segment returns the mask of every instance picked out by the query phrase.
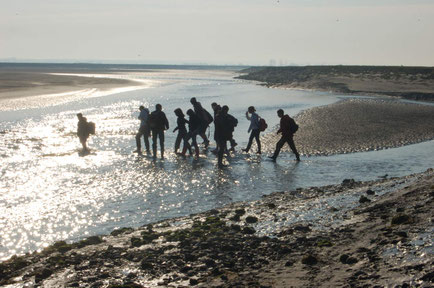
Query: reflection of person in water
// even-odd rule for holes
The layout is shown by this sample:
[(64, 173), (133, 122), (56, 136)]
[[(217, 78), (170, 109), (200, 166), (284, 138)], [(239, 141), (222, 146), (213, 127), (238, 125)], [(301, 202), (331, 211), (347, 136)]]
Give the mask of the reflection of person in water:
[(136, 135), (136, 142), (137, 148), (136, 152), (141, 155), (141, 138), (143, 135), (147, 154), (151, 153), (150, 152), (149, 142), (148, 138), (150, 134), (149, 121), (149, 110), (143, 106), (139, 106), (140, 113), (138, 119), (141, 121), (138, 133)]
[(289, 146), (295, 155), (298, 162), (299, 160), (300, 162), (300, 156), (295, 146), (293, 138), (294, 133), (290, 131), (295, 131), (291, 128), (291, 123), (293, 123), (292, 125), (296, 125), (294, 121), (291, 121), (291, 119), (288, 114), (284, 115), (284, 111), (280, 108), (277, 112), (279, 118), (281, 118), (280, 123), (280, 128), (277, 132), (277, 134), (282, 133), (281, 139), (277, 142), (276, 147), (276, 149), (273, 155), (273, 156), (268, 157), (270, 158), (274, 161), (275, 161), (279, 154), (281, 149), (286, 142)]
[(156, 158), (157, 152), (157, 138), (159, 138), (161, 151), (161, 158), (164, 159), (164, 131), (169, 128), (169, 123), (165, 114), (162, 110), (162, 106), (161, 104), (157, 104), (156, 106), (156, 110), (151, 113), (149, 121), (152, 132), (152, 139), (153, 157)]
[(83, 148), (83, 152), (89, 151), (89, 150), (86, 144), (87, 140), (89, 137), (90, 133), (89, 124), (87, 121), (86, 117), (83, 116), (82, 113), (78, 113), (77, 115), (78, 121), (79, 119), (77, 126), (77, 136), (78, 136)]

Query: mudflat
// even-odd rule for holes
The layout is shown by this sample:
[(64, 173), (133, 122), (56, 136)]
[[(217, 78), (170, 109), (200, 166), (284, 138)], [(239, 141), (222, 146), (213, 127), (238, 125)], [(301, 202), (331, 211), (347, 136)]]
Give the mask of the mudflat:
[(25, 68), (19, 69), (15, 69), (0, 67), (0, 100), (12, 99), (16, 98), (61, 93), (75, 91), (85, 89), (96, 88), (102, 90), (109, 90), (114, 88), (132, 86), (139, 86), (138, 82), (131, 81), (126, 79), (105, 78), (95, 77), (85, 77), (70, 75), (57, 75), (52, 73), (80, 73), (85, 76), (99, 71), (56, 70), (44, 69), (31, 69)]
[[(369, 99), (348, 99), (329, 105), (306, 110), (295, 116), (296, 121), (300, 127), (294, 137), (295, 144), (299, 152), (304, 155), (327, 155), (376, 150), (402, 146), (417, 143), (434, 139), (434, 105), (426, 105), (402, 102), (391, 100)], [(280, 136), (273, 131), (263, 136), (264, 151), (272, 152)], [(282, 151), (288, 151), (287, 144)]]

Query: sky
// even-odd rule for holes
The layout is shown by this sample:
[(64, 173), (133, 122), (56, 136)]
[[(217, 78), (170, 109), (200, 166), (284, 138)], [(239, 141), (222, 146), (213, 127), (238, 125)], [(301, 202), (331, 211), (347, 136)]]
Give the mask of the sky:
[(0, 61), (47, 61), (158, 64), (276, 65), (383, 65), (434, 66), (434, 0), (270, 0), (0, 0)]

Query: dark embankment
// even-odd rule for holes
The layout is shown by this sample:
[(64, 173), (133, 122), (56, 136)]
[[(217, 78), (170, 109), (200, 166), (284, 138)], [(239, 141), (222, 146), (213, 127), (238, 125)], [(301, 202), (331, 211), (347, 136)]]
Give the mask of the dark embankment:
[(410, 67), (388, 66), (292, 66), (290, 67), (255, 67), (242, 70), (243, 75), (239, 76), (240, 79), (260, 81), (265, 85), (270, 86), (327, 91), (349, 94), (367, 94), (371, 95), (378, 94), (404, 98), (414, 100), (434, 101), (434, 67)]

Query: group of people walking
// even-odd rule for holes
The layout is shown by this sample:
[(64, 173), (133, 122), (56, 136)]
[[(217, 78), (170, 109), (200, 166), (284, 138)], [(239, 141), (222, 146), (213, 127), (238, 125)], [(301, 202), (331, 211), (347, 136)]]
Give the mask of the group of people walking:
[[(235, 151), (236, 142), (233, 137), (233, 133), (239, 121), (233, 115), (229, 114), (229, 108), (227, 105), (221, 106), (215, 102), (211, 104), (213, 115), (208, 112), (194, 96), (190, 101), (192, 108), (186, 111), (188, 120), (180, 107), (173, 111), (177, 118), (177, 125), (173, 131), (178, 133), (175, 142), (174, 152), (180, 156), (193, 155), (199, 158), (199, 146), (197, 142), (197, 136), (201, 137), (205, 148), (209, 147), (210, 141), (207, 136), (206, 132), (209, 126), (214, 122), (214, 139), (217, 147), (212, 151), (217, 154), (219, 167), (224, 167), (223, 160), (224, 155), (231, 151)], [(162, 110), (162, 104), (157, 104), (153, 113), (143, 106), (139, 107), (140, 113), (138, 117), (140, 121), (140, 126), (136, 138), (137, 153), (142, 154), (141, 138), (144, 138), (146, 153), (151, 155), (149, 139), (152, 135), (152, 155), (154, 159), (157, 157), (157, 141), (159, 141), (160, 147), (160, 156), (164, 160), (164, 132), (169, 129), (169, 122), (165, 114)], [(278, 156), (281, 149), (286, 142), (296, 156), (297, 161), (300, 161), (300, 156), (296, 148), (293, 140), (293, 136), (298, 127), (294, 120), (280, 109), (276, 112), (280, 118), (280, 129), (276, 132), (282, 134), (281, 139), (277, 142), (275, 153), (270, 157), (274, 162)], [(242, 151), (248, 153), (252, 146), (253, 140), (256, 140), (257, 148), (256, 154), (261, 154), (261, 147), (260, 134), (266, 127), (265, 121), (259, 117), (254, 107), (250, 106), (246, 112), (246, 117), (250, 122), (248, 133), (250, 133), (248, 144)], [(81, 114), (77, 114), (79, 120), (77, 133), (83, 146), (83, 149), (87, 149), (86, 145), (86, 141), (90, 134), (83, 135), (83, 119), (88, 123)]]

